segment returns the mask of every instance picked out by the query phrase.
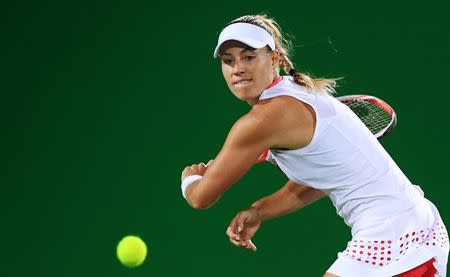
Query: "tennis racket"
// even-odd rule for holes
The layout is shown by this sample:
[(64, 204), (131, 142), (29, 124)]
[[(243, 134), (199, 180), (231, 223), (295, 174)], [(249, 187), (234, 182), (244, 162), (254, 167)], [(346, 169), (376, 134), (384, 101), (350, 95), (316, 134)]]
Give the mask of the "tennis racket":
[(336, 98), (349, 107), (359, 118), (378, 140), (392, 132), (396, 125), (397, 121), (397, 117), (395, 111), (384, 101), (376, 97), (368, 95), (350, 95), (346, 96), (341, 96)]
[[(379, 140), (392, 132), (396, 125), (397, 121), (397, 117), (395, 111), (384, 101), (374, 96), (366, 95), (349, 95), (337, 97), (337, 99), (351, 109), (372, 133)], [(270, 151), (266, 150), (259, 157), (256, 162), (261, 162), (266, 161), (266, 159)]]

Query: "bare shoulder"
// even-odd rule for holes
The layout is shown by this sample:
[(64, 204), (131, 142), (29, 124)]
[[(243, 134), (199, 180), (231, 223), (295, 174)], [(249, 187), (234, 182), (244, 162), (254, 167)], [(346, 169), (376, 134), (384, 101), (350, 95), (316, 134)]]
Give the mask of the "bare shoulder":
[(268, 116), (269, 118), (290, 116), (300, 115), (311, 112), (309, 105), (293, 97), (289, 96), (278, 96), (260, 101), (252, 108), (251, 112), (257, 113)]
[(229, 139), (236, 141), (246, 142), (253, 143), (257, 141), (261, 142), (269, 147), (272, 142), (272, 138), (274, 131), (274, 127), (271, 123), (270, 112), (263, 109), (256, 109), (252, 108), (247, 114), (243, 115), (240, 119), (236, 121), (231, 130), (229, 134)]
[(251, 111), (241, 118), (243, 124), (251, 126), (254, 132), (258, 132), (262, 135), (271, 135), (274, 147), (283, 148), (294, 149), (302, 147), (308, 144), (312, 138), (315, 126), (315, 114), (313, 109), (307, 104), (289, 96), (280, 96), (264, 100), (259, 102), (252, 107)]

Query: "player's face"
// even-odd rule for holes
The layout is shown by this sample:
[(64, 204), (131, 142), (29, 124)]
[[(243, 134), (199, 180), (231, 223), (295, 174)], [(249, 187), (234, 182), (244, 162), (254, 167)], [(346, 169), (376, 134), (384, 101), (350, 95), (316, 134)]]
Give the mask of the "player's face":
[(278, 53), (275, 51), (270, 51), (267, 47), (259, 49), (254, 49), (240, 42), (234, 41), (227, 41), (222, 45), (220, 53), (222, 72), (227, 84), (229, 88), (236, 97), (252, 105), (257, 102), (260, 95), (278, 76)]

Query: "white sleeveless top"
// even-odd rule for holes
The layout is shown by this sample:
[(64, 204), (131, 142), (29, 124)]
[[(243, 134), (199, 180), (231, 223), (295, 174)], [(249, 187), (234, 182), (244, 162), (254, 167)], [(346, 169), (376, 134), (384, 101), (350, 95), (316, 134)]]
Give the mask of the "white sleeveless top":
[[(339, 254), (346, 255), (375, 271), (374, 276), (388, 276), (392, 272), (401, 272), (413, 263), (417, 264), (427, 258), (437, 256), (434, 251), (424, 251), (422, 246), (428, 245), (428, 237), (413, 238), (416, 247), (412, 250), (402, 243), (409, 234), (424, 233), (428, 228), (442, 228), (442, 246), (438, 253), (448, 251), (448, 237), (439, 215), (432, 203), (425, 199), (420, 188), (412, 184), (373, 135), (350, 109), (332, 96), (324, 92), (310, 93), (303, 87), (293, 82), (292, 77), (284, 77), (280, 82), (265, 90), (259, 97), (259, 101), (280, 96), (290, 96), (311, 106), (315, 112), (316, 124), (312, 140), (306, 147), (293, 150), (270, 150), (268, 159), (274, 163), (294, 182), (325, 191), (333, 203), (338, 213), (351, 228), (353, 239), (358, 239), (359, 246), (352, 241), (344, 252)], [(366, 253), (359, 255), (360, 249), (354, 255), (355, 247), (380, 248), (388, 247), (389, 252), (381, 251), (378, 255), (386, 258), (383, 262), (373, 261), (371, 257), (363, 256), (375, 253)], [(352, 274), (350, 266), (341, 266), (345, 271), (337, 272), (344, 276), (362, 276), (363, 272)], [(415, 257), (406, 260), (399, 258), (407, 252)], [(389, 270), (389, 274), (379, 274), (382, 269)], [(406, 214), (415, 219), (408, 221)], [(377, 239), (386, 239), (386, 246), (384, 241), (378, 242)], [(404, 226), (397, 226), (396, 222), (400, 223)], [(333, 267), (339, 267), (339, 262)], [(441, 270), (446, 266), (439, 266)], [(446, 261), (440, 264), (446, 265)]]
[(415, 205), (424, 196), (410, 182), (373, 135), (350, 109), (332, 96), (324, 92), (314, 93), (307, 92), (305, 88), (293, 82), (291, 77), (283, 77), (282, 81), (262, 93), (259, 100), (267, 99), (279, 96), (291, 96), (309, 105), (314, 109), (316, 116), (316, 124), (312, 141), (304, 148), (293, 150), (270, 150), (271, 155), (276, 163), (287, 176), (292, 181), (325, 191), (328, 195), (336, 208), (338, 213), (352, 229), (356, 233), (360, 224), (364, 225), (383, 220), (393, 215), (406, 211)]

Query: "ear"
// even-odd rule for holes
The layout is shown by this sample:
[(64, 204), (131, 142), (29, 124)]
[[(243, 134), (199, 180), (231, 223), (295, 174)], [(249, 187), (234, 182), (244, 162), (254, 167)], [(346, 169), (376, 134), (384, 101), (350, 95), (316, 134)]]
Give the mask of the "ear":
[(279, 65), (279, 60), (280, 56), (278, 50), (277, 51), (276, 49), (272, 51), (272, 65), (276, 67), (280, 66)]

